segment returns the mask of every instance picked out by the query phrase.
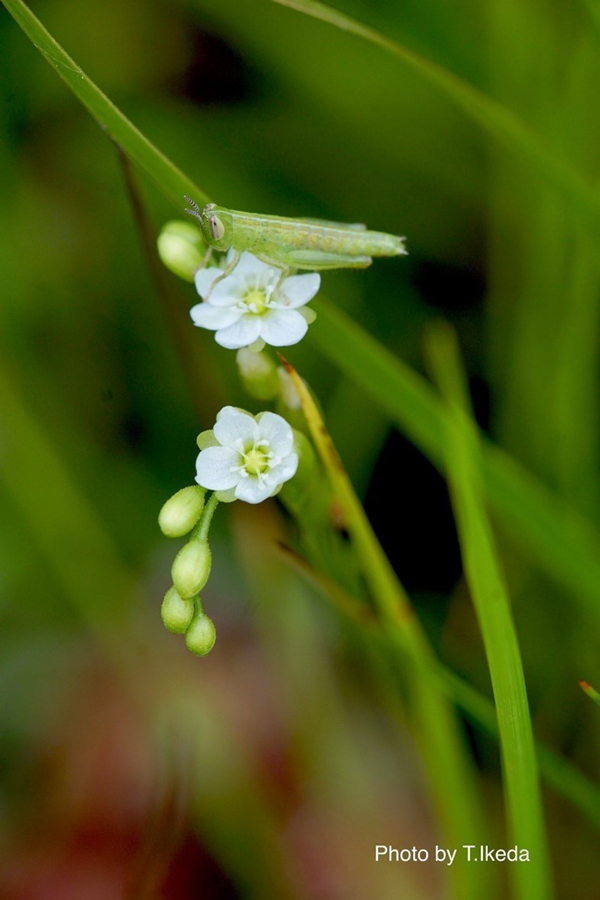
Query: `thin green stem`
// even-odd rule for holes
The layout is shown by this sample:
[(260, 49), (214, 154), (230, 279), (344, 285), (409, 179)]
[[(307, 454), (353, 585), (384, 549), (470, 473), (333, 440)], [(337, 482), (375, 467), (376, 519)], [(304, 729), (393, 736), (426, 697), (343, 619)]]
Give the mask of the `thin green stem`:
[(195, 538), (202, 542), (207, 540), (212, 519), (219, 502), (217, 498), (216, 493), (212, 493), (209, 499), (205, 505), (199, 521), (192, 532), (192, 539)]

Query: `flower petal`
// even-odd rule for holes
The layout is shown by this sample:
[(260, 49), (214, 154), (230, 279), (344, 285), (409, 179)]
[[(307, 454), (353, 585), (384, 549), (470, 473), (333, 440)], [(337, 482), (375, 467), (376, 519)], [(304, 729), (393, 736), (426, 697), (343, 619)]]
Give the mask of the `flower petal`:
[(191, 308), (190, 315), (194, 323), (194, 325), (211, 330), (216, 330), (230, 326), (240, 318), (243, 312), (232, 307), (220, 307), (214, 306), (209, 302), (204, 301)]
[(249, 503), (254, 504), (261, 502), (271, 495), (274, 486), (268, 484), (263, 480), (261, 483), (257, 477), (250, 476), (245, 478), (240, 479), (235, 489), (235, 494), (237, 498)]
[(240, 478), (240, 472), (231, 471), (232, 467), (240, 465), (241, 458), (239, 453), (227, 447), (210, 447), (200, 452), (196, 464), (196, 481), (203, 487), (213, 490), (226, 490), (235, 486)]
[(209, 302), (213, 305), (219, 307), (225, 307), (239, 304), (243, 299), (247, 292), (247, 287), (245, 281), (237, 276), (237, 267), (233, 272), (224, 278), (215, 285), (209, 296)]
[(265, 263), (260, 260), (248, 251), (244, 251), (241, 255), (240, 259), (234, 271), (237, 277), (245, 282), (252, 288), (258, 283), (265, 285), (274, 280), (275, 281), (279, 279), (281, 272)]
[(297, 470), (299, 461), (298, 454), (294, 452), (289, 454), (278, 466), (275, 466), (265, 474), (265, 481), (270, 484), (272, 488), (277, 485), (280, 485), (289, 480), (294, 476)]
[(194, 276), (194, 281), (197, 291), (203, 299), (205, 297), (214, 281), (224, 273), (219, 267), (205, 267), (197, 270)]
[(217, 421), (234, 413), (240, 413), (245, 415), (252, 416), (250, 412), (242, 408), (227, 405), (220, 410), (216, 417), (216, 421)]
[(262, 316), (259, 323), (260, 335), (266, 343), (272, 346), (288, 346), (299, 342), (304, 336), (309, 327), (306, 321), (296, 310), (271, 309)]
[(258, 426), (261, 439), (267, 439), (270, 443), (270, 448), (274, 455), (280, 459), (285, 457), (291, 452), (293, 445), (293, 432), (291, 427), (285, 419), (279, 415), (268, 411), (261, 414), (257, 417)]
[(302, 306), (311, 300), (316, 294), (320, 287), (321, 279), (319, 273), (306, 273), (308, 274), (294, 275), (285, 279), (274, 300), (279, 308), (293, 309)]
[(241, 440), (244, 445), (248, 444), (252, 445), (259, 439), (259, 428), (253, 416), (243, 413), (235, 412), (230, 415), (224, 416), (217, 421), (213, 429), (214, 434), (218, 441), (225, 447), (237, 450), (236, 446), (236, 442)]
[(233, 324), (216, 332), (215, 337), (216, 342), (227, 349), (238, 349), (251, 344), (259, 337), (261, 329), (261, 318), (252, 314), (244, 314)]

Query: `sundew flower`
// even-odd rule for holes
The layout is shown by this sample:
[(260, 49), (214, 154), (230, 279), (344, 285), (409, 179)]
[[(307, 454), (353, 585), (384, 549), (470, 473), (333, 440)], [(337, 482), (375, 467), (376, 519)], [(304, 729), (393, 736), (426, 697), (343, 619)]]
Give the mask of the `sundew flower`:
[(316, 273), (289, 276), (278, 286), (282, 271), (268, 265), (247, 251), (242, 254), (233, 272), (215, 284), (216, 279), (223, 275), (223, 270), (215, 267), (199, 269), (195, 275), (195, 286), (204, 301), (192, 307), (190, 314), (195, 325), (215, 331), (215, 341), (226, 349), (237, 349), (253, 345), (257, 340), (276, 347), (293, 345), (301, 340), (315, 316), (314, 311), (302, 308), (319, 292), (320, 276)]
[(294, 436), (291, 426), (280, 416), (271, 412), (263, 412), (256, 416), (231, 406), (226, 406), (218, 413), (216, 423), (213, 429), (200, 435), (198, 442), (201, 450), (196, 463), (196, 481), (203, 487), (216, 491), (219, 499), (225, 501), (239, 499), (252, 504), (256, 504), (277, 493), (281, 485), (293, 477), (298, 467), (298, 455), (294, 447)]

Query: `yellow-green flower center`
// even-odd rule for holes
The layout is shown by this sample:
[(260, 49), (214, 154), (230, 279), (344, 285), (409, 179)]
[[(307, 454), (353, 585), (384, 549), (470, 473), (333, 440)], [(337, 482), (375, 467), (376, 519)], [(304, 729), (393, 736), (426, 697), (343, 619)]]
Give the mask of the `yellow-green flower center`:
[(251, 312), (259, 315), (264, 313), (268, 308), (267, 296), (263, 290), (255, 289), (248, 293), (245, 298), (245, 303)]
[(244, 454), (244, 468), (249, 475), (257, 476), (266, 471), (269, 465), (269, 458), (267, 454), (264, 450), (255, 447)]

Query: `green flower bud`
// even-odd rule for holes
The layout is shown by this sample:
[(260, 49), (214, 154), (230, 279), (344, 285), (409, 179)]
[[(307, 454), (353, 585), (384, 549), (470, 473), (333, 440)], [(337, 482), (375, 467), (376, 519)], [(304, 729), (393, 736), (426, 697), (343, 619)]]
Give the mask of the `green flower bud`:
[(180, 278), (190, 282), (194, 281), (194, 273), (203, 265), (206, 247), (199, 229), (192, 224), (184, 221), (171, 221), (164, 226), (158, 238), (158, 252), (161, 259), (167, 268)]
[(209, 653), (216, 641), (216, 630), (213, 622), (200, 608), (195, 615), (185, 634), (186, 645), (191, 652), (199, 656), (203, 656)]
[(275, 408), (276, 413), (282, 416), (295, 429), (306, 430), (307, 426), (299, 395), (288, 372), (282, 367), (278, 367), (277, 371), (279, 383), (279, 393), (276, 401)]
[(166, 629), (172, 633), (181, 634), (185, 633), (193, 618), (195, 606), (193, 599), (184, 599), (180, 596), (175, 587), (171, 587), (164, 597), (161, 607), (161, 615), (163, 623)]
[(194, 597), (206, 585), (211, 569), (211, 552), (207, 542), (194, 539), (181, 548), (173, 563), (171, 571), (173, 583), (181, 597), (185, 598)]
[(297, 470), (293, 480), (297, 481), (299, 485), (305, 485), (314, 475), (317, 464), (316, 456), (313, 445), (306, 435), (301, 431), (293, 429), (294, 439), (294, 448), (298, 455), (299, 461)]
[(282, 485), (282, 501), (294, 505), (305, 495), (307, 487), (312, 480), (317, 469), (317, 462), (315, 453), (312, 443), (303, 432), (293, 429), (294, 437), (294, 448), (299, 457), (298, 467), (294, 477)]
[(283, 405), (292, 411), (300, 410), (302, 405), (300, 397), (291, 377), (286, 369), (282, 365), (277, 369), (281, 398)]
[(199, 486), (193, 485), (182, 489), (175, 494), (163, 505), (158, 518), (159, 526), (164, 535), (173, 538), (181, 537), (190, 532), (200, 517), (204, 504), (205, 490)]
[(272, 399), (278, 395), (280, 388), (276, 365), (267, 354), (260, 352), (255, 352), (248, 348), (241, 348), (236, 355), (236, 360), (240, 377), (245, 388), (249, 395), (260, 400), (267, 400)]

